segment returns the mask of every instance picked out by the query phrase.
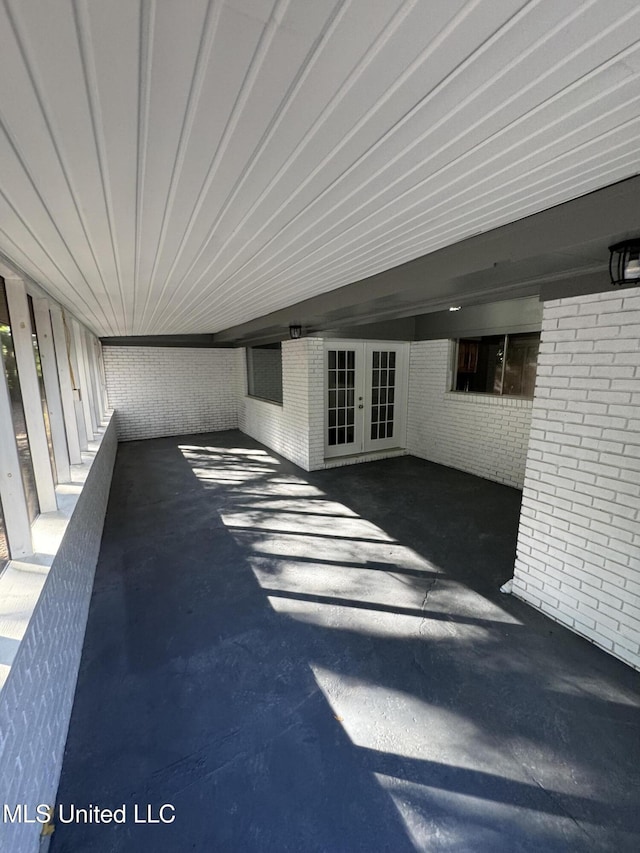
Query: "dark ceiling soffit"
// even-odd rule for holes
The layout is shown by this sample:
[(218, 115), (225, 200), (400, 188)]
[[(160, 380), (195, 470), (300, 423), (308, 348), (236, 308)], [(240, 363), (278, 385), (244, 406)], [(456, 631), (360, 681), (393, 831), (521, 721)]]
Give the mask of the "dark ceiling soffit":
[(392, 340), (407, 341), (415, 340), (415, 334), (416, 316), (402, 318), (352, 326), (347, 324), (330, 328), (320, 329), (309, 334), (309, 336), (334, 338), (380, 340), (390, 341)]
[[(396, 300), (384, 298), (371, 302), (351, 312), (327, 310), (316, 316), (316, 324), (303, 327), (305, 337), (347, 338), (379, 340), (417, 340), (436, 339), (449, 336), (449, 306), (463, 302), (465, 319), (473, 309), (487, 306), (491, 312), (496, 305), (536, 303), (541, 316), (541, 299), (542, 281), (537, 280), (516, 284), (512, 283), (459, 296), (450, 296), (426, 302), (415, 300), (399, 307)], [(253, 346), (283, 340), (288, 336), (282, 325), (270, 325), (233, 341), (236, 346)], [(608, 289), (608, 269), (604, 266), (595, 272), (581, 273), (578, 277), (578, 291), (583, 293), (596, 292)], [(572, 286), (577, 280), (572, 276), (562, 275), (544, 283), (548, 290), (545, 299), (553, 299), (573, 294)], [(504, 332), (501, 322), (487, 321), (483, 334)], [(531, 320), (527, 325), (527, 331), (540, 328), (540, 320)], [(473, 323), (474, 335), (482, 326)], [(332, 292), (316, 299), (330, 299)], [(464, 333), (473, 334), (470, 327)]]
[(523, 299), (517, 299), (467, 307), (455, 312), (448, 311), (425, 314), (416, 318), (416, 340), (429, 340), (445, 338), (525, 332), (540, 331), (542, 324), (542, 304), (536, 296)]
[[(444, 310), (373, 323), (366, 323), (359, 325), (338, 325), (308, 332), (308, 336), (332, 339), (356, 339), (414, 341), (496, 334), (539, 331), (542, 324), (542, 304), (536, 295), (530, 297), (495, 301), (469, 306), (455, 312)], [(249, 345), (258, 345), (252, 341)]]
[(215, 342), (213, 334), (195, 334), (193, 335), (168, 335), (146, 336), (124, 336), (104, 337), (100, 339), (103, 346), (151, 347), (207, 348), (213, 348), (232, 347), (233, 343)]
[[(570, 248), (594, 243), (603, 265), (608, 261), (607, 244), (614, 238), (621, 239), (640, 227), (640, 219), (637, 199), (640, 192), (640, 177), (636, 176), (436, 251), (380, 273), (215, 334), (216, 344), (227, 342), (238, 345), (283, 338), (289, 325), (302, 324), (306, 336), (320, 329), (351, 326), (437, 311), (466, 297), (470, 303), (545, 294), (544, 299), (557, 298), (561, 295), (558, 279), (570, 277), (560, 271), (550, 276), (551, 282), (513, 283), (507, 287), (495, 288), (486, 280), (482, 289), (475, 292), (461, 290), (460, 281), (473, 281), (474, 274), (511, 264), (520, 264), (528, 258), (544, 255), (570, 253)], [(599, 271), (587, 288), (579, 290), (593, 271), (593, 258), (590, 270), (574, 270), (574, 282), (566, 290), (587, 293), (596, 290), (608, 290), (608, 278)], [(401, 311), (398, 305), (405, 291), (422, 292), (421, 304), (405, 304)], [(365, 316), (358, 314), (358, 306), (369, 306)], [(427, 296), (425, 282), (430, 282)]]
[(564, 298), (604, 292), (615, 293), (630, 287), (638, 287), (637, 282), (633, 282), (626, 285), (613, 287), (609, 276), (607, 275), (606, 286), (603, 286), (603, 273), (593, 273), (574, 278), (553, 282), (544, 283), (540, 289), (540, 302)]

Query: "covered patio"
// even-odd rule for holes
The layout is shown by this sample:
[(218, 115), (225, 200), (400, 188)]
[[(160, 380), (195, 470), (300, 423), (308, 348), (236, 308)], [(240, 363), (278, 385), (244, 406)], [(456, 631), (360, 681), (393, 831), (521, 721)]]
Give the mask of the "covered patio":
[(119, 446), (58, 797), (59, 804), (176, 808), (171, 824), (57, 825), (50, 851), (311, 851), (636, 851), (640, 846), (640, 816), (637, 805), (640, 776), (639, 674), (498, 588), (512, 575), (521, 493), (514, 489), (408, 456), (308, 474), (237, 430), (126, 443)]

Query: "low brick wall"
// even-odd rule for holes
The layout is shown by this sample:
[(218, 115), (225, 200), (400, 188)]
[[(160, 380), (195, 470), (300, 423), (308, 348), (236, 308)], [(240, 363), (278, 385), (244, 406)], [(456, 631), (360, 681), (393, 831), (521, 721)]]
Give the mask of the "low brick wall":
[[(0, 696), (0, 803), (13, 809), (17, 804), (26, 804), (32, 812), (38, 804), (54, 804), (60, 773), (75, 689), (117, 445), (115, 417), (111, 419), (95, 457), (34, 611)], [(0, 821), (0, 850), (10, 853), (35, 853), (38, 849), (41, 824), (7, 823)]]

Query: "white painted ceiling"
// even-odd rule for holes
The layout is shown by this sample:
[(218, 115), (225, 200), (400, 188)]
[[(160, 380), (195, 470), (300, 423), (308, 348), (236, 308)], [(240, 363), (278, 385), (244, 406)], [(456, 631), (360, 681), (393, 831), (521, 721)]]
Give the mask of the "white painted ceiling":
[(637, 173), (640, 165), (640, 2), (633, 0), (201, 0), (0, 0), (0, 252), (102, 335), (194, 333), (221, 330), (331, 290)]

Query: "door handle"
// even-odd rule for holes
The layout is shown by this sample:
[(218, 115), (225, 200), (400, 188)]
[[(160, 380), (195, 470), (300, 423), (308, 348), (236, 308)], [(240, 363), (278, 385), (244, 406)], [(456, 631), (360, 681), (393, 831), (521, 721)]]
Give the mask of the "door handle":
[(361, 402), (358, 406), (359, 409), (363, 409), (364, 407), (364, 406)]

